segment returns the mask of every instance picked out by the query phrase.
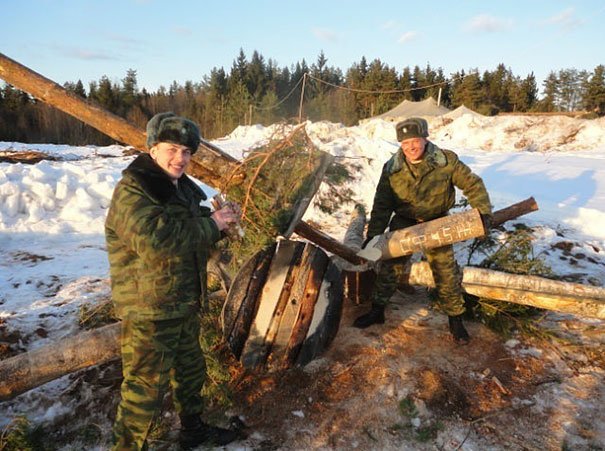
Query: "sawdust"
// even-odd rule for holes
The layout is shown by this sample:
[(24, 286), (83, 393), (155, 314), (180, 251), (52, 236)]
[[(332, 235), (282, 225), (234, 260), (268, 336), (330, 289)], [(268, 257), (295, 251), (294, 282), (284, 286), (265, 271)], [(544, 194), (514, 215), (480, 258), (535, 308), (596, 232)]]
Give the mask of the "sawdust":
[(475, 321), (467, 323), (472, 339), (470, 346), (458, 346), (451, 341), (445, 316), (429, 309), (425, 291), (419, 291), (413, 295), (397, 295), (387, 311), (387, 323), (360, 330), (351, 327), (354, 318), (368, 308), (346, 303), (338, 336), (324, 356), (304, 367), (282, 373), (248, 377), (237, 387), (240, 397), (235, 409), (242, 413), (250, 430), (255, 432), (245, 445), (264, 449), (503, 449), (601, 449), (605, 446), (603, 394), (604, 367), (592, 367), (585, 375), (571, 368), (553, 348), (538, 349), (539, 343), (528, 343), (520, 339), (509, 342)]

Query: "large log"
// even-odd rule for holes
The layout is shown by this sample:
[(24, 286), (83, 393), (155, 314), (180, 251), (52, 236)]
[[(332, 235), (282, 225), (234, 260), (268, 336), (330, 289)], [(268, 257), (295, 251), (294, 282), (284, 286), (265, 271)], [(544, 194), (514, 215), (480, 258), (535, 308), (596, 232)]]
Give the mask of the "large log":
[(59, 341), (55, 343), (0, 361), (0, 401), (4, 401), (64, 375), (93, 365), (100, 364), (117, 359), (119, 355), (119, 347), (120, 323), (115, 323), (98, 329), (94, 329)]
[[(8, 83), (93, 127), (117, 141), (134, 147), (139, 150), (146, 150), (146, 137), (145, 132), (133, 124), (78, 96), (67, 91), (63, 87), (0, 53), (0, 77)], [(233, 172), (236, 166), (237, 160), (210, 143), (203, 140), (197, 152), (192, 159), (188, 172), (211, 186), (218, 188), (224, 177)]]
[(509, 220), (514, 219), (518, 217), (538, 210), (538, 206), (537, 203), (533, 197), (524, 200), (517, 203), (513, 204), (508, 207), (498, 210), (493, 213), (492, 222), (493, 227), (500, 225)]
[[(0, 53), (0, 77), (8, 83), (91, 126), (120, 142), (145, 151), (146, 136), (144, 131), (133, 124), (78, 96), (67, 91), (63, 87)], [(220, 190), (229, 182), (241, 177), (239, 162), (216, 146), (203, 139), (197, 151), (194, 155), (187, 171), (191, 175)], [(334, 159), (325, 153), (314, 173), (314, 183), (297, 202), (291, 223), (284, 234), (288, 238), (294, 229), (302, 236), (301, 230), (306, 231), (305, 238), (320, 245), (322, 233), (300, 220), (317, 189), (326, 169)]]
[[(342, 270), (344, 282), (344, 294), (350, 301), (356, 304), (360, 304), (364, 299), (368, 299), (371, 293), (370, 291), (374, 283), (376, 275), (375, 271), (364, 270), (360, 270), (360, 266), (353, 264), (338, 256), (334, 256), (333, 260), (338, 267)], [(358, 204), (355, 207), (342, 243), (356, 253), (362, 249), (364, 232), (366, 221), (366, 212), (363, 206)], [(369, 269), (369, 265), (365, 265), (365, 269)]]
[(391, 259), (401, 256), (428, 249), (440, 247), (457, 242), (486, 235), (478, 209), (473, 209), (464, 212), (446, 216), (402, 229), (388, 232), (373, 238), (357, 255), (372, 261)]
[[(580, 284), (557, 281), (535, 276), (517, 275), (481, 268), (463, 267), (462, 287), (466, 293), (488, 299), (500, 300), (544, 309), (601, 319), (605, 319), (605, 288), (587, 286)], [(418, 262), (411, 265), (409, 276), (409, 284), (434, 287), (435, 285), (432, 273), (427, 262)]]

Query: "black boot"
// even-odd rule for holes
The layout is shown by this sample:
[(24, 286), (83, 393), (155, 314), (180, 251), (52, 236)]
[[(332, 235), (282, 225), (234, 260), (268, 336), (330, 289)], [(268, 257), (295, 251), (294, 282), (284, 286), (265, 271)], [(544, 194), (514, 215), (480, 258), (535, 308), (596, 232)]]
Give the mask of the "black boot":
[(462, 321), (462, 315), (458, 315), (456, 316), (448, 316), (449, 325), (449, 329), (456, 343), (460, 345), (467, 345), (470, 341), (470, 337)]
[(384, 324), (385, 320), (385, 314), (384, 316), (385, 307), (384, 305), (372, 304), (371, 310), (367, 313), (358, 317), (353, 324), (354, 327), (362, 329), (374, 324)]
[(231, 430), (213, 426), (203, 423), (199, 415), (180, 415), (181, 425), (179, 440), (180, 447), (186, 450), (202, 445), (224, 446), (240, 438), (240, 433)]

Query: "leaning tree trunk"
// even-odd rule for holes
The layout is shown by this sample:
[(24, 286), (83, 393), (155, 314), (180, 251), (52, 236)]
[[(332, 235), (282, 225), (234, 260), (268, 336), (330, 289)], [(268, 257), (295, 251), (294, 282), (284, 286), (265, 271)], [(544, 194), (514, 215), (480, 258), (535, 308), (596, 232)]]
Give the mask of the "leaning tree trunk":
[[(20, 89), (91, 126), (119, 142), (129, 145), (139, 150), (146, 150), (146, 137), (145, 132), (133, 124), (78, 96), (67, 91), (63, 87), (0, 53), (0, 77), (8, 83)], [(203, 140), (193, 158), (188, 172), (211, 186), (216, 188), (220, 186), (221, 181), (235, 169), (237, 161), (214, 145)]]

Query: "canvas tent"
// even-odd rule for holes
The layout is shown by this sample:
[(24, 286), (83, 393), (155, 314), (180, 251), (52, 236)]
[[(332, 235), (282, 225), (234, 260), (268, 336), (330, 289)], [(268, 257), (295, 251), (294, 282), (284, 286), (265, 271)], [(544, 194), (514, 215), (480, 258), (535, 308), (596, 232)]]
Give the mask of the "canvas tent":
[(426, 99), (418, 102), (416, 102), (405, 100), (392, 109), (380, 115), (373, 117), (394, 122), (410, 117), (430, 117), (443, 115), (451, 111), (449, 109), (441, 105), (437, 105), (437, 102), (431, 97)]
[(444, 117), (447, 118), (454, 120), (464, 115), (465, 114), (469, 114), (475, 117), (484, 117), (484, 116), (467, 107), (464, 105), (460, 105), (459, 107), (451, 111), (446, 114), (444, 114)]

